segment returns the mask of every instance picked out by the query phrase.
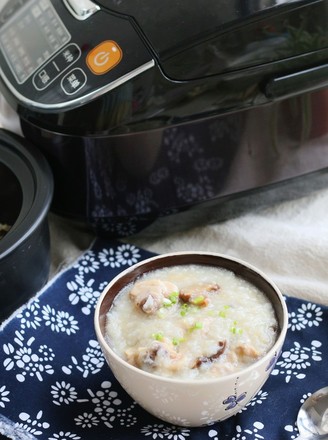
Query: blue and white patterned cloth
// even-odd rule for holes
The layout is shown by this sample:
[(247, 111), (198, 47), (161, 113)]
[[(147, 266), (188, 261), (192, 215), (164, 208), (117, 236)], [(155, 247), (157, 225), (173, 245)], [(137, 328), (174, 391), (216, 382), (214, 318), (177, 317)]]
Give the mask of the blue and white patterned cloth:
[[(93, 321), (94, 308), (101, 291), (114, 276), (127, 267), (154, 254), (137, 247), (119, 242), (97, 239), (92, 246), (69, 268), (61, 273), (36, 297), (7, 322), (0, 332), (0, 433), (15, 439), (65, 440), (202, 440), (241, 439), (290, 440), (296, 438), (298, 433), (296, 422), (298, 408), (310, 394), (328, 384), (327, 364), (328, 356), (328, 308), (301, 300), (286, 297), (290, 318), (290, 323), (282, 354), (265, 385), (245, 408), (241, 408), (238, 414), (223, 422), (200, 428), (177, 427), (163, 422), (147, 413), (127, 395), (114, 378), (103, 357), (94, 332)], [(243, 404), (236, 399), (235, 405)]]

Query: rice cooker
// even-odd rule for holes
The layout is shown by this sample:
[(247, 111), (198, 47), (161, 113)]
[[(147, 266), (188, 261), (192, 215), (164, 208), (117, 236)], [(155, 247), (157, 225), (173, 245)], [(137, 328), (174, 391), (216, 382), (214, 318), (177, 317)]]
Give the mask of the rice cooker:
[(9, 0), (0, 8), (0, 90), (18, 114), (24, 136), (41, 150), (52, 168), (55, 186), (52, 210), (58, 214), (83, 223), (98, 233), (116, 236), (129, 235), (162, 216), (218, 203), (224, 199), (271, 184), (326, 168), (328, 164), (328, 93), (328, 0), (168, 0), (157, 2), (153, 0)]

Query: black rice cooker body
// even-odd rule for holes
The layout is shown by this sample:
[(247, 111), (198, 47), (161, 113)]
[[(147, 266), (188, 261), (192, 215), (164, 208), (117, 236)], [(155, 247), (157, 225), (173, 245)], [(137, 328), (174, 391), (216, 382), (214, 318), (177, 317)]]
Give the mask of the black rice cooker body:
[[(210, 0), (181, 1), (178, 6), (175, 0), (156, 5), (148, 0), (116, 1), (89, 1), (90, 15), (74, 0), (44, 0), (42, 4), (56, 24), (54, 36), (59, 29), (63, 41), (53, 53), (37, 64), (39, 46), (27, 48), (30, 74), (13, 62), (11, 46), (5, 47), (11, 32), (15, 31), (16, 39), (32, 41), (42, 21), (24, 29), (22, 16), (32, 19), (30, 6), (38, 7), (40, 0), (30, 0), (16, 10), (3, 10), (4, 24), (0, 31), (0, 86), (3, 93), (19, 114), (24, 135), (42, 150), (54, 172), (55, 188), (52, 209), (57, 213), (84, 223), (98, 233), (117, 236), (129, 235), (162, 216), (204, 206), (219, 204), (228, 197), (328, 167), (326, 114), (327, 110), (328, 0), (296, 0), (257, 2), (249, 0), (238, 2)], [(121, 54), (107, 71), (100, 71), (108, 47)]]

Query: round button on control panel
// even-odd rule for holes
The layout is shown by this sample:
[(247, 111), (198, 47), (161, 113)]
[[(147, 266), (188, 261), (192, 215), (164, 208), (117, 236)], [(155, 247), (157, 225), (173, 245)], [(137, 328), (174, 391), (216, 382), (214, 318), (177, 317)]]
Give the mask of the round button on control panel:
[(61, 81), (61, 87), (65, 94), (68, 95), (72, 95), (76, 93), (81, 89), (83, 88), (87, 81), (87, 79), (86, 75), (81, 68), (74, 68), (63, 77)]
[(117, 65), (121, 61), (123, 54), (121, 49), (115, 41), (109, 40), (101, 43), (91, 50), (87, 56), (86, 62), (91, 72), (97, 75), (101, 75), (106, 73)]

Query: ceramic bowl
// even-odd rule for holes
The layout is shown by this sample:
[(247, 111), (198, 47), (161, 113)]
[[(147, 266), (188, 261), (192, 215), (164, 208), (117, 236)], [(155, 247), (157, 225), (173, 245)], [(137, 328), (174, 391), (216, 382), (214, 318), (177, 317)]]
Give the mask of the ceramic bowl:
[[(117, 380), (132, 398), (151, 414), (167, 422), (183, 426), (199, 426), (208, 425), (225, 419), (235, 414), (251, 400), (267, 380), (280, 353), (285, 339), (288, 321), (288, 314), (284, 299), (275, 284), (256, 268), (243, 261), (223, 255), (214, 253), (192, 252), (178, 252), (153, 257), (136, 264), (121, 273), (108, 284), (99, 299), (95, 312), (95, 328), (98, 340), (108, 363)], [(124, 286), (138, 279), (143, 274), (156, 269), (183, 264), (202, 264), (224, 268), (232, 271), (257, 287), (268, 297), (274, 308), (279, 326), (277, 340), (267, 354), (250, 366), (240, 371), (214, 379), (197, 381), (168, 378), (146, 372), (131, 365), (117, 355), (111, 348), (106, 339), (105, 331), (106, 315), (115, 297)]]

